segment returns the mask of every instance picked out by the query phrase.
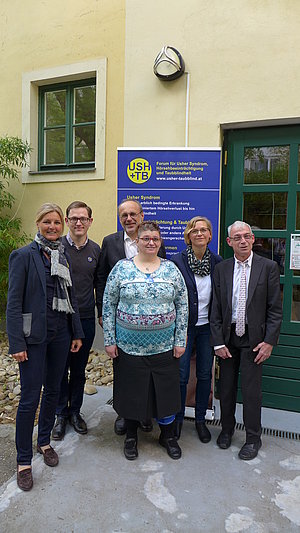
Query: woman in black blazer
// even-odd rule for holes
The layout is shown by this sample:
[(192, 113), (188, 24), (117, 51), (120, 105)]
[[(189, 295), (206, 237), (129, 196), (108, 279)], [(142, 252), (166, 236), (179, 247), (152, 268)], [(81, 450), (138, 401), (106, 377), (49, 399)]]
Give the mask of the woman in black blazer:
[(31, 464), (32, 458), (32, 438), (35, 416), (39, 401), (42, 384), (43, 388), (38, 425), (37, 451), (43, 455), (45, 463), (49, 466), (56, 466), (59, 460), (55, 451), (50, 445), (50, 434), (53, 426), (62, 378), (70, 346), (72, 352), (77, 352), (81, 347), (83, 335), (77, 305), (72, 286), (72, 279), (68, 263), (61, 240), (64, 224), (63, 212), (59, 206), (49, 203), (41, 206), (36, 217), (37, 233), (33, 242), (26, 246), (12, 252), (9, 261), (9, 282), (7, 312), (7, 330), (9, 341), (9, 352), (19, 364), (21, 392), (16, 421), (17, 473), (17, 484), (23, 490), (30, 490), (33, 484)]
[(208, 245), (212, 238), (212, 224), (206, 217), (196, 216), (189, 221), (184, 232), (184, 239), (187, 246), (186, 250), (171, 257), (183, 275), (188, 289), (189, 307), (189, 313), (188, 336), (186, 349), (180, 361), (181, 410), (176, 416), (175, 428), (176, 436), (180, 437), (185, 411), (186, 395), (190, 372), (190, 361), (195, 344), (196, 350), (196, 374), (197, 380), (195, 406), (195, 425), (200, 441), (206, 443), (210, 441), (211, 435), (205, 423), (205, 416), (211, 389), (211, 384), (213, 356), (210, 340), (210, 331), (209, 320), (212, 292), (212, 276), (215, 265), (222, 260), (221, 256), (215, 254), (209, 250)]

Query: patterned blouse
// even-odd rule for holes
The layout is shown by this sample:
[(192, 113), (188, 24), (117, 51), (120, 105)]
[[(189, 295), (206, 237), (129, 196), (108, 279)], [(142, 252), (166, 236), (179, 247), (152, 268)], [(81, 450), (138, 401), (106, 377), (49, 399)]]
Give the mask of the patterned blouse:
[(187, 291), (183, 277), (178, 268), (170, 261), (162, 259), (159, 268), (151, 274), (145, 274), (136, 267), (132, 259), (124, 259), (117, 263), (108, 276), (103, 299), (103, 319), (104, 341), (105, 346), (117, 344), (126, 354), (145, 356), (161, 353), (170, 350), (175, 346), (185, 347), (186, 341), (188, 317), (188, 302)]

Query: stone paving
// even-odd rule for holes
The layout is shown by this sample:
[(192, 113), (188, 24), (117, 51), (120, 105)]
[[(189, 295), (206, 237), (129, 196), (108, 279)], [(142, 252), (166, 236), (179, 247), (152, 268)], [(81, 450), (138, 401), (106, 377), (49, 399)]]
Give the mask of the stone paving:
[(223, 532), (270, 533), (300, 533), (300, 441), (264, 436), (262, 448), (255, 460), (247, 462), (238, 459), (238, 451), (244, 441), (244, 431), (237, 430), (234, 435), (231, 448), (227, 450), (220, 450), (215, 443), (220, 428), (211, 424), (212, 441), (207, 444), (200, 443), (192, 421), (185, 421), (180, 442), (183, 453), (182, 459), (173, 461), (158, 443), (159, 430), (156, 424), (152, 433), (139, 433), (139, 458), (135, 461), (127, 461), (123, 454), (123, 438), (114, 434), (113, 427), (115, 414), (108, 402), (112, 395), (112, 388), (102, 386), (97, 388), (97, 394), (85, 396), (82, 411), (89, 428), (88, 435), (80, 436), (69, 425), (63, 442), (52, 442), (61, 459), (57, 468), (50, 468), (45, 465), (40, 455), (35, 455), (33, 462), (34, 488), (27, 494), (17, 488), (15, 474), (0, 487), (0, 531), (4, 533), (39, 533), (45, 530), (55, 533), (149, 533), (219, 533)]

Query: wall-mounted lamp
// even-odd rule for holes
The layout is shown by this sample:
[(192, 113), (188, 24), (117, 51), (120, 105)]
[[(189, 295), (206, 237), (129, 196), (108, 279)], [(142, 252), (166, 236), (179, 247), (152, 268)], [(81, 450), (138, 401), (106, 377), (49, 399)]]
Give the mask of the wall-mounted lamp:
[(166, 81), (170, 81), (174, 80), (178, 78), (184, 74), (185, 66), (184, 60), (179, 52), (174, 47), (168, 46), (164, 46), (157, 56), (155, 60), (153, 70), (155, 75), (160, 79)]

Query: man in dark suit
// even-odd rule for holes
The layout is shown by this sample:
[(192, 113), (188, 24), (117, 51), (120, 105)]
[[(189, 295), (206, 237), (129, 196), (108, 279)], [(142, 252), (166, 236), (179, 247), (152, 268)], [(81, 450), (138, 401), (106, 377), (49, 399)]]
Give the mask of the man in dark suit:
[(261, 445), (261, 399), (262, 363), (270, 357), (273, 346), (277, 344), (282, 318), (279, 271), (277, 263), (251, 252), (255, 239), (250, 226), (244, 222), (236, 221), (228, 229), (227, 244), (234, 250), (234, 257), (217, 264), (214, 271), (213, 297), (210, 321), (212, 342), (215, 352), (220, 361), (220, 397), (222, 430), (217, 440), (218, 447), (225, 450), (230, 446), (235, 424), (235, 412), (239, 369), (241, 374), (241, 388), (243, 400), (243, 415), (246, 432), (246, 441), (239, 453), (240, 459), (250, 460), (256, 457)]
[[(120, 223), (124, 229), (109, 235), (104, 238), (102, 244), (99, 269), (98, 283), (98, 301), (99, 323), (102, 327), (102, 306), (104, 290), (109, 273), (118, 261), (125, 258), (129, 259), (135, 256), (138, 252), (136, 243), (138, 228), (144, 218), (143, 208), (139, 201), (135, 200), (129, 200), (125, 199), (118, 205), (118, 212)], [(118, 416), (114, 426), (116, 434), (121, 435), (126, 433), (125, 421)], [(152, 430), (152, 421), (141, 422), (141, 429), (148, 431)], [(164, 244), (162, 244), (158, 254), (161, 257), (165, 258), (166, 256)]]

